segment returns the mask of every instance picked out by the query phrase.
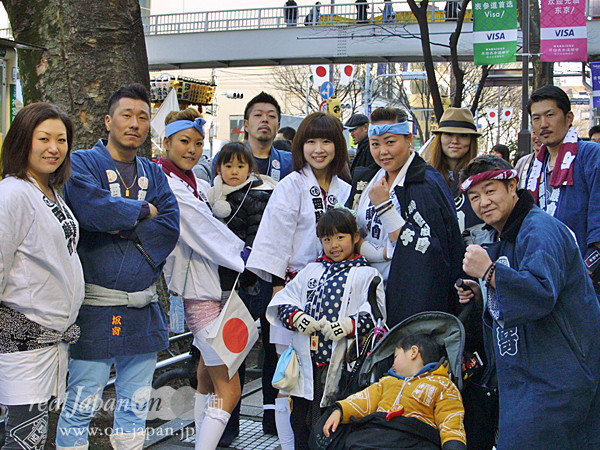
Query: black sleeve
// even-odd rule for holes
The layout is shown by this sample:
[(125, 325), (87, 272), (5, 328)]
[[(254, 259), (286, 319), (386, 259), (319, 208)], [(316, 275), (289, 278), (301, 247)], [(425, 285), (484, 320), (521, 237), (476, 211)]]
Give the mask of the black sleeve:
[(272, 283), (273, 287), (280, 286), (284, 286), (285, 284), (285, 280), (274, 275), (272, 275)]
[(442, 447), (442, 450), (466, 450), (466, 446), (463, 442), (455, 440), (452, 440), (445, 442)]

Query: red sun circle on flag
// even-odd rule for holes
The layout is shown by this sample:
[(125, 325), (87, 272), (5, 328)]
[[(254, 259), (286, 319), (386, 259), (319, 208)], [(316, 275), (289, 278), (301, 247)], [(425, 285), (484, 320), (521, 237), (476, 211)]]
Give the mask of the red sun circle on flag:
[(511, 111), (510, 110), (506, 110), (505, 112), (504, 110), (504, 114), (507, 118), (508, 117), (511, 115)]
[(494, 112), (490, 112), (489, 115), (491, 118), (495, 118), (496, 117), (496, 113)]
[(317, 76), (322, 77), (326, 76), (327, 72), (326, 68), (323, 66), (318, 66), (315, 71)]
[(225, 323), (224, 325), (222, 334), (224, 343), (228, 350), (234, 353), (239, 353), (243, 351), (248, 343), (249, 333), (248, 329), (244, 321), (238, 318), (232, 318)]
[(346, 76), (351, 76), (353, 71), (353, 67), (350, 65), (346, 65), (344, 68), (344, 72)]

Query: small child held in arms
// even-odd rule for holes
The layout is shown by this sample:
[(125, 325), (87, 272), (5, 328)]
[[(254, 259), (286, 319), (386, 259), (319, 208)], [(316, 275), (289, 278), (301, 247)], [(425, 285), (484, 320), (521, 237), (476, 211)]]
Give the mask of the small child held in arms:
[[(324, 435), (328, 437), (340, 434), (340, 438), (335, 440), (335, 448), (341, 448), (345, 445), (340, 442), (343, 438), (346, 448), (433, 448), (447, 450), (466, 449), (466, 437), (463, 420), (464, 410), (460, 392), (448, 376), (448, 369), (439, 362), (442, 355), (442, 349), (430, 334), (416, 334), (402, 337), (396, 346), (393, 366), (386, 376), (364, 390), (336, 403), (336, 407), (327, 420), (323, 428)], [(340, 423), (345, 424), (351, 423), (349, 430), (336, 432)], [(355, 420), (368, 417), (363, 420)]]
[[(282, 290), (274, 296), (267, 310), (267, 319), (274, 325), (293, 331), (292, 344), (300, 361), (300, 376), (297, 384), (289, 393), (292, 397), (291, 423), (294, 433), (296, 450), (307, 448), (311, 428), (323, 413), (322, 409), (333, 402), (332, 398), (338, 388), (345, 363), (345, 356), (351, 337), (364, 338), (374, 325), (368, 298), (369, 285), (380, 274), (376, 269), (368, 266), (366, 260), (360, 255), (355, 253), (355, 246), (359, 239), (356, 221), (349, 209), (336, 207), (325, 212), (320, 218), (317, 225), (317, 233), (322, 243), (324, 255), (308, 265)], [(380, 280), (377, 290), (377, 303), (381, 311), (385, 314), (383, 286)]]
[[(270, 177), (259, 173), (257, 164), (250, 149), (242, 143), (231, 142), (224, 145), (217, 155), (215, 167), (217, 175), (207, 193), (207, 197), (212, 209), (214, 216), (218, 218), (245, 243), (245, 248), (241, 255), (246, 263), (250, 253), (261, 219), (274, 187), (278, 183)], [(260, 287), (257, 283), (257, 276), (246, 269), (240, 278), (240, 296), (245, 302), (253, 316), (264, 316), (264, 310), (271, 296), (270, 292), (256, 292)], [(238, 274), (222, 265), (219, 269), (219, 275), (227, 299)]]

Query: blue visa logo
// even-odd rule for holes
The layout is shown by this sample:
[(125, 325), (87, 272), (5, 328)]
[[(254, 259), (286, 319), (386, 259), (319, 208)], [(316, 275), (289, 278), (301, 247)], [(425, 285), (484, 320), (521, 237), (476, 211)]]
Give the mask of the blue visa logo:
[(497, 32), (493, 33), (488, 33), (486, 34), (488, 41), (502, 40), (505, 39), (505, 34), (502, 32)]
[(557, 29), (559, 30), (555, 30), (555, 33), (556, 37), (574, 37), (574, 30), (572, 29)]

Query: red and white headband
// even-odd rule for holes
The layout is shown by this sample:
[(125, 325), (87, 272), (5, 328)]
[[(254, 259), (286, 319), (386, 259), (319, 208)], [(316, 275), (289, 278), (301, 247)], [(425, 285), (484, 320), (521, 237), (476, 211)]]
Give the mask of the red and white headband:
[(474, 175), (466, 179), (460, 186), (460, 191), (465, 194), (470, 187), (479, 183), (486, 180), (509, 180), (514, 178), (518, 178), (518, 171), (515, 169), (503, 169), (501, 170), (495, 170), (483, 172)]

